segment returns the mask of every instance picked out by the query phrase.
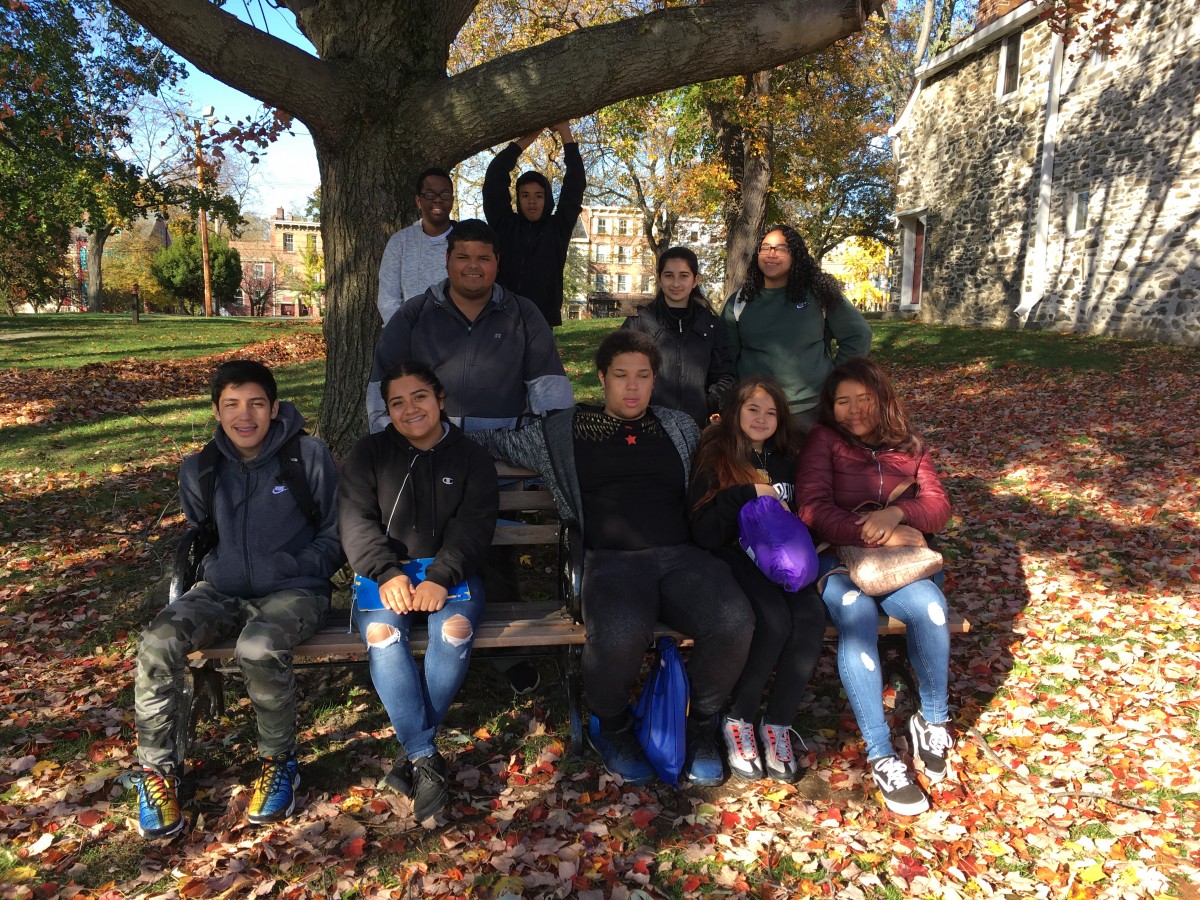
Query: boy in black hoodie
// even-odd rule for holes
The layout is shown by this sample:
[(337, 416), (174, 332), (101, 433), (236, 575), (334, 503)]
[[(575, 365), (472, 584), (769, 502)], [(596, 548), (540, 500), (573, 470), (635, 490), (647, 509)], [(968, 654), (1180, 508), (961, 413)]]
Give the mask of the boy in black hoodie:
[(498, 153), (487, 169), (482, 189), (485, 218), (500, 238), (500, 266), (496, 282), (517, 294), (532, 300), (552, 327), (562, 324), (563, 273), (571, 236), (581, 211), (586, 181), (581, 154), (567, 121), (553, 125), (563, 144), (565, 172), (557, 206), (548, 179), (536, 171), (525, 171), (517, 180), (517, 207), (515, 211), (509, 187), (511, 174), (522, 152), (532, 144), (540, 130), (517, 139)]
[[(139, 831), (144, 837), (169, 838), (183, 827), (176, 789), (183, 767), (175, 740), (176, 700), (189, 653), (237, 636), (236, 658), (257, 716), (261, 769), (246, 814), (252, 823), (274, 822), (290, 816), (299, 779), (295, 750), (296, 695), (290, 650), (319, 630), (330, 604), (331, 577), (343, 561), (338, 534), (337, 471), (327, 448), (316, 438), (301, 435), (298, 443), (288, 444), (306, 423), (293, 404), (278, 401), (276, 383), (269, 369), (254, 360), (234, 360), (219, 365), (212, 379), (212, 406), (218, 425), (215, 440), (220, 456), (214, 470), (211, 497), (206, 499), (198, 453), (185, 460), (180, 473), (180, 499), (189, 525), (215, 525), (218, 542), (200, 563), (198, 583), (176, 601), (167, 605), (141, 635), (135, 684), (135, 719), (138, 735), (138, 756), (143, 768), (139, 785)], [(310, 519), (284, 477), (280, 454), (286, 448), (297, 451), (317, 513)]]

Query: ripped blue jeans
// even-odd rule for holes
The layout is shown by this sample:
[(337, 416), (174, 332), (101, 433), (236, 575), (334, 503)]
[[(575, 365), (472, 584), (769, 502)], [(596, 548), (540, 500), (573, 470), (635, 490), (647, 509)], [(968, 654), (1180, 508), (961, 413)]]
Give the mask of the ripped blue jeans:
[[(949, 719), (947, 694), (950, 644), (945, 596), (934, 579), (923, 579), (877, 599), (862, 593), (845, 574), (828, 575), (822, 597), (828, 613), (839, 634), (837, 654), (839, 674), (853, 712), (865, 740), (868, 760), (895, 754), (883, 705), (883, 683), (878, 647), (878, 617), (880, 609), (906, 624), (909, 657), (917, 676), (922, 716), (930, 723), (943, 723)], [(837, 564), (837, 558), (822, 554), (819, 572), (823, 575)]]
[[(412, 761), (435, 753), (434, 736), (467, 674), (476, 627), (482, 618), (485, 602), (482, 579), (475, 575), (468, 579), (471, 599), (447, 602), (439, 612), (398, 614), (390, 610), (354, 610), (354, 620), (367, 648), (371, 677), (403, 750)], [(427, 615), (429, 639), (422, 666), (414, 657), (408, 640), (413, 618)]]

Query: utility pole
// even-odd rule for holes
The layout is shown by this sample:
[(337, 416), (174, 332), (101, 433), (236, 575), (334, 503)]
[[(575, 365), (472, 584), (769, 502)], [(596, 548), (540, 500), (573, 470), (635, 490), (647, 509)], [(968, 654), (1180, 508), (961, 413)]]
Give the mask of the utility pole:
[[(204, 289), (204, 317), (213, 317), (212, 283), (211, 265), (209, 251), (209, 239), (206, 209), (201, 204), (198, 217), (201, 242), (202, 266)], [(195, 140), (196, 163), (199, 189), (203, 193), (205, 186), (205, 166), (202, 149), (201, 132), (201, 121), (198, 119), (192, 122)], [(214, 108), (209, 106), (202, 109), (201, 114), (210, 126), (214, 121)]]

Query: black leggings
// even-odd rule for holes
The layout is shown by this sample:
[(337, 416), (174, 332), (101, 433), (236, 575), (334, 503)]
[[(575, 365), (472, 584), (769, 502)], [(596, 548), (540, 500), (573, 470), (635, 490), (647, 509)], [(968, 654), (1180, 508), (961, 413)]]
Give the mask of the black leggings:
[(812, 584), (793, 593), (770, 581), (743, 551), (721, 552), (754, 611), (756, 622), (753, 638), (745, 666), (734, 688), (729, 713), (732, 717), (751, 722), (757, 718), (766, 684), (774, 668), (776, 676), (763, 718), (769, 724), (790, 726), (797, 712), (805, 689), (819, 660), (825, 628), (825, 606)]
[(591, 710), (603, 720), (623, 716), (653, 634), (654, 624), (660, 620), (695, 640), (686, 665), (690, 681), (691, 715), (699, 720), (720, 712), (744, 664), (754, 630), (754, 612), (724, 562), (695, 545), (683, 545), (632, 551), (586, 550), (582, 584), (583, 614), (587, 635), (582, 657), (584, 687)]

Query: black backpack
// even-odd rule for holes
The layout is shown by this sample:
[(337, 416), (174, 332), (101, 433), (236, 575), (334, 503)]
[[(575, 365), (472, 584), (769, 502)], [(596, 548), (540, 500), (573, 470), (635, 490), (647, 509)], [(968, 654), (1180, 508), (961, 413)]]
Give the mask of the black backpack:
[[(311, 490), (301, 456), (300, 439), (308, 432), (301, 430), (283, 444), (278, 453), (281, 471), (279, 482), (286, 487), (307, 519), (315, 529), (320, 527), (322, 516)], [(214, 440), (209, 441), (199, 453), (199, 485), (203, 506), (194, 558), (198, 561), (217, 544), (219, 538), (213, 514), (216, 474), (216, 467), (223, 457)]]

